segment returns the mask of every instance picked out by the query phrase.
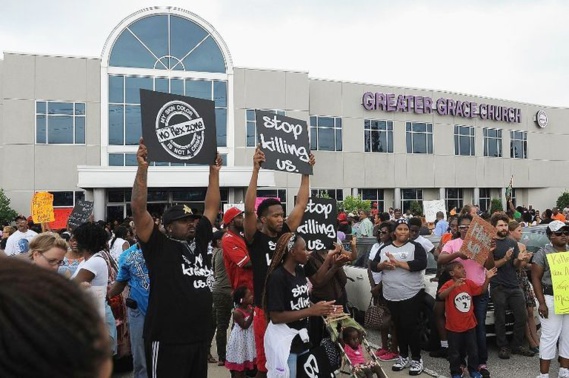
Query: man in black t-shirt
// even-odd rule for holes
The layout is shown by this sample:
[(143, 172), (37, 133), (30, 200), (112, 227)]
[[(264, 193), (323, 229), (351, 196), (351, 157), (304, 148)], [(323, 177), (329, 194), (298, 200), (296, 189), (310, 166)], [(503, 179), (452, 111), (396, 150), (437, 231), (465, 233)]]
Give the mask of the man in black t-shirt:
[[(494, 305), (496, 343), (500, 349), (499, 354), (500, 359), (509, 359), (511, 353), (527, 356), (535, 355), (522, 345), (524, 339), (527, 317), (525, 297), (517, 279), (516, 270), (520, 268), (523, 260), (527, 258), (527, 253), (520, 251), (516, 241), (508, 237), (509, 233), (508, 225), (509, 219), (504, 213), (496, 213), (491, 218), (491, 224), (496, 228), (497, 234), (495, 242), (495, 248), (488, 257), (493, 260), (498, 273), (491, 280), (491, 295)], [(510, 350), (506, 336), (506, 310), (509, 306), (514, 316), (513, 336)]]
[[(268, 267), (275, 251), (277, 241), (282, 234), (288, 232), (294, 232), (300, 224), (309, 198), (309, 175), (303, 173), (301, 183), (297, 196), (296, 204), (285, 222), (285, 215), (280, 201), (276, 199), (267, 199), (260, 203), (255, 214), (255, 203), (257, 195), (257, 184), (259, 172), (262, 164), (265, 160), (265, 154), (257, 146), (253, 160), (253, 168), (250, 183), (246, 193), (245, 202), (244, 232), (253, 269), (254, 303), (255, 307), (254, 314), (254, 327), (257, 361), (258, 377), (265, 377), (267, 372), (263, 338), (267, 326), (262, 301)], [(262, 225), (261, 230), (257, 230), (257, 216), (260, 220)], [(310, 153), (310, 164), (314, 165), (315, 161), (314, 156)]]
[(212, 224), (216, 218), (220, 204), (219, 171), (222, 163), (219, 154), (210, 169), (208, 189), (205, 200), (205, 208), (203, 216), (195, 215), (187, 205), (176, 205), (166, 210), (162, 216), (166, 234), (161, 233), (147, 209), (147, 175), (148, 169), (147, 150), (141, 138), (137, 154), (138, 169), (133, 187), (131, 206), (138, 237), (148, 269), (150, 281), (149, 303), (143, 332), (148, 372), (153, 377), (207, 378), (207, 371), (211, 320), (213, 272), (207, 255), (208, 245), (212, 238)]

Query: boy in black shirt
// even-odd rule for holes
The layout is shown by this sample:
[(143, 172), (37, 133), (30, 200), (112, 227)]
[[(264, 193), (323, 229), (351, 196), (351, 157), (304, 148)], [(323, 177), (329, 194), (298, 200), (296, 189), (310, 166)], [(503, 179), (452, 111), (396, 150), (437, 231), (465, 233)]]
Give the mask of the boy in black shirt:
[(203, 325), (212, 323), (211, 317), (213, 273), (210, 262), (207, 258), (207, 247), (212, 238), (212, 224), (216, 218), (220, 203), (219, 172), (222, 163), (219, 154), (210, 169), (209, 183), (205, 201), (204, 216), (195, 215), (187, 205), (177, 205), (165, 210), (163, 217), (163, 222), (167, 235), (162, 234), (147, 209), (147, 149), (141, 137), (137, 154), (138, 169), (133, 188), (131, 206), (138, 237), (149, 272), (150, 284), (149, 303), (144, 328), (144, 336), (148, 372), (154, 377), (168, 377), (207, 378), (207, 360), (209, 349), (210, 328)]

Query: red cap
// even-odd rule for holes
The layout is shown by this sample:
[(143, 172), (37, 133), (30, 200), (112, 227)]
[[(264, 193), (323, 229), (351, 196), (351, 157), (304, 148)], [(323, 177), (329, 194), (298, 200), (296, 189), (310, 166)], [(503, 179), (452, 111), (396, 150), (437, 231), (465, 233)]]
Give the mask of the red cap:
[(339, 213), (337, 217), (337, 222), (338, 220), (341, 224), (343, 222), (347, 222), (347, 217), (346, 213), (342, 212), (340, 213)]
[(235, 217), (243, 213), (243, 211), (236, 207), (232, 207), (226, 211), (223, 217), (223, 223), (224, 225), (228, 225)]

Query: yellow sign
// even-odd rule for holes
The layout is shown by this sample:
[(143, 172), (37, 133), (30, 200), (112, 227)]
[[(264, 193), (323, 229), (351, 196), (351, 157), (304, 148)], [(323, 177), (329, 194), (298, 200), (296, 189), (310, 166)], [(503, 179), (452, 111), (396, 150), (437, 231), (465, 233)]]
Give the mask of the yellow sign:
[(552, 279), (554, 298), (555, 314), (569, 314), (569, 252), (558, 252), (556, 253), (551, 253), (546, 255), (551, 273)]
[(53, 222), (55, 218), (53, 206), (53, 194), (46, 192), (36, 192), (32, 200), (31, 208), (32, 216), (34, 223), (38, 223)]

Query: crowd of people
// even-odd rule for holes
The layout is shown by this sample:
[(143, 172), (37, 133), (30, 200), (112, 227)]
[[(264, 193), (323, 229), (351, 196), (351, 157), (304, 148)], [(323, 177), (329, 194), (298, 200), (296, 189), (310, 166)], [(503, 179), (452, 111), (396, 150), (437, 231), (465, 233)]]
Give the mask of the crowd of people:
[[(146, 147), (141, 139), (137, 154), (138, 168), (131, 196), (132, 217), (119, 223), (90, 222), (58, 233), (34, 228), (24, 216), (15, 219), (17, 231), (8, 226), (3, 228), (0, 270), (0, 338), (14, 340), (0, 352), (1, 376), (110, 376), (112, 355), (116, 363), (123, 356), (132, 355), (135, 377), (207, 377), (209, 362), (225, 366), (236, 378), (254, 373), (258, 377), (296, 377), (298, 361), (330, 337), (323, 318), (347, 310), (346, 277), (343, 267), (358, 258), (357, 237), (374, 237), (378, 240), (366, 256), (375, 298), (389, 311), (391, 321), (382, 331), (382, 346), (375, 353), (382, 361), (395, 361), (391, 369), (419, 376), (423, 372), (418, 319), (425, 287), (423, 277), (429, 254), (433, 254), (439, 265), (437, 297), (433, 311), (441, 346), (430, 355), (448, 358), (452, 377), (460, 377), (466, 369), (472, 378), (490, 376), (485, 324), (490, 295), (494, 304), (495, 327), (500, 358), (508, 359), (512, 353), (530, 357), (540, 353), (540, 378), (546, 378), (558, 350), (560, 364), (559, 377), (569, 377), (569, 315), (555, 314), (552, 280), (547, 255), (568, 250), (569, 223), (557, 209), (540, 212), (511, 205), (508, 211), (487, 215), (472, 205), (450, 214), (438, 213), (435, 225), (397, 209), (381, 212), (357, 211), (337, 214), (338, 241), (331, 250), (308, 251), (306, 242), (298, 232), (309, 198), (309, 175), (301, 175), (295, 206), (286, 217), (279, 199), (266, 199), (256, 206), (258, 174), (266, 157), (260, 149), (255, 150), (251, 179), (245, 195), (244, 210), (233, 207), (220, 216), (219, 174), (222, 164), (220, 157), (211, 165), (204, 209), (200, 214), (185, 204), (168, 207), (158, 221), (147, 210), (148, 161)], [(474, 216), (485, 218), (497, 230), (487, 259), (480, 265), (460, 250)], [(347, 326), (339, 340), (346, 353), (368, 377), (378, 373), (374, 365), (362, 357), (361, 330)], [(550, 243), (533, 255), (520, 242), (522, 226), (529, 226), (545, 222)], [(513, 339), (507, 342), (505, 313), (509, 308), (514, 316)], [(441, 239), (437, 249), (426, 237), (431, 231)], [(534, 314), (536, 307), (541, 319), (541, 336), (537, 333)], [(212, 344), (215, 336), (217, 359), (213, 357)]]

